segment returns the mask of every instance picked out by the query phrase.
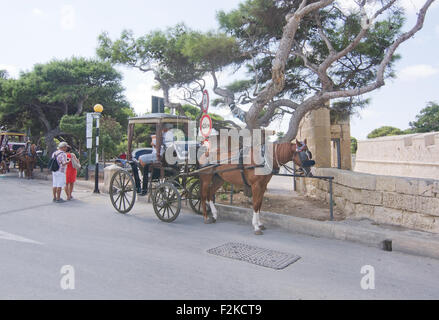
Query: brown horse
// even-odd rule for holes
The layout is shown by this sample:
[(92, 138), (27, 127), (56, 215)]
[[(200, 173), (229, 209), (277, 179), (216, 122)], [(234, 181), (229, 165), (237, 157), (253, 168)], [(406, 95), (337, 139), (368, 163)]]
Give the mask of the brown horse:
[[(222, 164), (205, 168), (201, 170), (200, 174), (201, 186), (201, 199), (205, 223), (212, 223), (216, 222), (217, 216), (217, 212), (213, 202), (214, 195), (224, 182), (228, 182), (234, 185), (244, 186), (247, 185), (251, 187), (253, 207), (253, 216), (252, 223), (256, 235), (262, 235), (265, 228), (261, 222), (259, 216), (264, 194), (268, 184), (275, 171), (279, 170), (282, 165), (292, 161), (303, 170), (306, 175), (311, 175), (309, 164), (312, 156), (307, 147), (305, 138), (304, 142), (274, 144), (272, 151), (272, 169), (266, 174), (257, 174), (253, 157), (253, 148), (251, 148), (251, 164), (245, 164), (241, 174), (237, 164)], [(208, 201), (212, 212), (213, 219), (208, 218), (206, 202)], [(233, 153), (229, 148), (228, 155), (228, 159), (231, 159)], [(227, 159), (221, 156), (218, 150), (218, 159)]]
[(27, 148), (22, 147), (18, 149), (16, 154), (12, 158), (17, 159), (19, 174), (19, 178), (25, 177), (29, 179), (33, 179), (33, 170), (35, 167), (37, 159), (37, 148), (34, 143)]
[(0, 163), (0, 174), (4, 174), (8, 172), (9, 172), (10, 157), (13, 155), (13, 152), (8, 149), (10, 148), (6, 147), (2, 152), (2, 159)]

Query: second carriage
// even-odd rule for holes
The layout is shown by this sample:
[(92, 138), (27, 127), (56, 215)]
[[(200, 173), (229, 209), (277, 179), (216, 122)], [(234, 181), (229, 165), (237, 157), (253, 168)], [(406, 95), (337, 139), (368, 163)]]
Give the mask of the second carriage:
[[(144, 182), (140, 180), (142, 168), (138, 160), (139, 155), (153, 152), (152, 148), (144, 148), (133, 152), (133, 145), (136, 125), (148, 125), (151, 129), (152, 137), (155, 132), (157, 160), (148, 166), (147, 182), (148, 190), (146, 195), (153, 205), (155, 213), (159, 219), (165, 222), (172, 222), (178, 217), (183, 202), (187, 202), (196, 213), (201, 214), (200, 183), (198, 176), (192, 173), (199, 169), (199, 164), (197, 160), (197, 154), (202, 146), (190, 137), (196, 137), (197, 131), (196, 127), (191, 125), (191, 120), (187, 117), (161, 113), (153, 113), (140, 117), (130, 118), (128, 126), (128, 151), (126, 160), (121, 159), (117, 161), (120, 167), (111, 178), (109, 191), (112, 204), (117, 211), (124, 214), (129, 212), (133, 207), (138, 196), (140, 186)], [(162, 151), (163, 128), (172, 124), (174, 135), (171, 150)], [(171, 155), (173, 163), (167, 162), (165, 154)]]

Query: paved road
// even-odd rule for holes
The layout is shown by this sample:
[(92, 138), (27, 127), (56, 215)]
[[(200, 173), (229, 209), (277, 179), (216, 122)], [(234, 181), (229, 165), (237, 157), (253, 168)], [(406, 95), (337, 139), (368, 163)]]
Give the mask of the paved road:
[[(44, 181), (28, 181), (2, 176), (0, 183), (0, 298), (5, 299), (194, 299), (328, 299), (416, 298), (439, 299), (439, 260), (383, 251), (354, 243), (316, 238), (269, 229), (263, 237), (254, 236), (249, 225), (219, 220), (216, 225), (204, 225), (200, 217), (184, 211), (174, 223), (168, 224), (160, 222), (144, 199), (138, 202), (130, 215), (119, 215), (114, 212), (107, 195), (94, 195), (88, 190), (77, 190), (77, 201), (66, 204), (51, 204), (50, 185)], [(230, 241), (234, 241), (296, 254), (302, 257), (299, 261), (283, 270), (274, 270), (247, 263), (211, 255), (205, 251)], [(61, 268), (65, 265), (73, 265), (75, 273), (75, 290), (61, 290)], [(375, 290), (362, 290), (360, 284), (362, 276), (360, 270), (366, 264), (375, 268)]]

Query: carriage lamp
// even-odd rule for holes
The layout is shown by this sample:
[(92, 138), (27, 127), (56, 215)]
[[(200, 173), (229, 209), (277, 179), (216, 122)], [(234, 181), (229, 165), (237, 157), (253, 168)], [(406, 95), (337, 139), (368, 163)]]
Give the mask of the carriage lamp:
[(101, 114), (103, 111), (103, 106), (100, 104), (96, 104), (93, 109), (94, 109), (96, 117), (96, 151), (95, 172), (95, 186), (94, 193), (100, 193), (99, 188), (99, 157), (98, 153), (99, 141), (99, 131), (100, 126), (99, 122)]

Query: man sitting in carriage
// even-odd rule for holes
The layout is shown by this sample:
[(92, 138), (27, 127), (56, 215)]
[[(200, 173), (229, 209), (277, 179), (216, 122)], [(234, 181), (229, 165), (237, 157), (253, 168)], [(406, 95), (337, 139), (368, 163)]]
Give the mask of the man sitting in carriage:
[[(139, 162), (143, 170), (142, 188), (140, 188), (140, 180), (138, 176), (137, 171), (133, 168), (136, 185), (138, 192), (142, 196), (147, 194), (147, 189), (149, 168), (151, 164), (158, 161), (164, 154), (166, 149), (172, 146), (174, 139), (174, 135), (172, 131), (173, 125), (169, 123), (165, 123), (163, 127), (162, 132), (162, 145), (157, 148), (155, 136), (153, 134), (151, 143), (152, 149), (152, 153), (143, 155), (139, 157)], [(160, 151), (160, 158), (157, 154), (157, 149), (161, 150)]]

